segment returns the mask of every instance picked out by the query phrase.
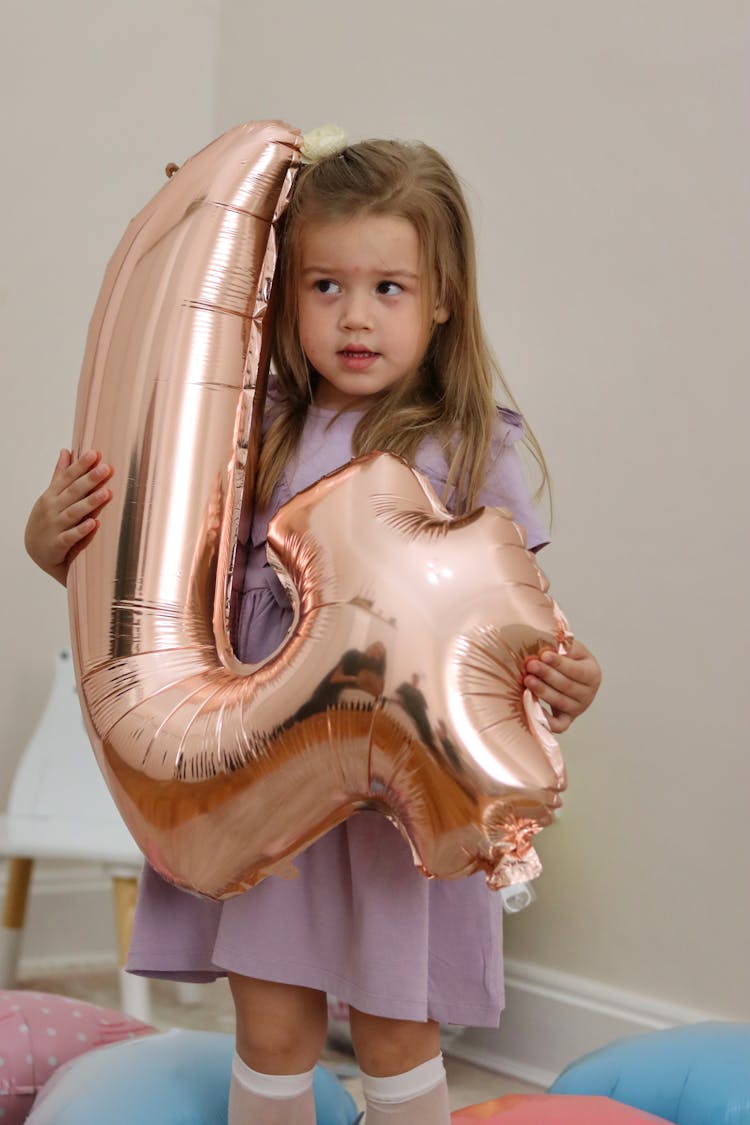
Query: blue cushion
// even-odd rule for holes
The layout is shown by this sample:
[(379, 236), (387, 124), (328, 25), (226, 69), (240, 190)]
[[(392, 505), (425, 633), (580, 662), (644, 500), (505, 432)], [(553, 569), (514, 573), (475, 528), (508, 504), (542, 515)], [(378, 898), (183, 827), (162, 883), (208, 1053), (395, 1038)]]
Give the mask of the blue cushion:
[[(225, 1034), (174, 1029), (170, 1031), (93, 1050), (69, 1062), (44, 1086), (27, 1121), (28, 1125), (124, 1125), (142, 1122), (152, 1125), (226, 1125), (231, 1067), (234, 1049), (233, 1037)], [(313, 1078), (318, 1125), (353, 1125), (359, 1115), (352, 1098), (332, 1074), (318, 1065)]]
[(550, 1089), (550, 1093), (567, 1094), (604, 1095), (662, 1117), (679, 1125), (746, 1125), (750, 1120), (750, 1024), (708, 1022), (649, 1033), (617, 1041), (578, 1060), (565, 1069)]

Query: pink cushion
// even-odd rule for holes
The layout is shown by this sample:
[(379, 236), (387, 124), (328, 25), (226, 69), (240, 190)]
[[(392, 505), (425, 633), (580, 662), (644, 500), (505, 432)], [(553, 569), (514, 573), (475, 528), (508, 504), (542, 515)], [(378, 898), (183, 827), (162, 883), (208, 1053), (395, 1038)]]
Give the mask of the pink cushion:
[(663, 1125), (664, 1119), (627, 1106), (605, 1097), (592, 1096), (542, 1095), (508, 1095), (504, 1097), (456, 1111), (451, 1117), (451, 1125), (474, 1125), (481, 1120), (487, 1125), (592, 1125), (657, 1125)]
[(119, 1012), (69, 998), (34, 991), (0, 990), (0, 1125), (17, 1125), (28, 1116), (38, 1091), (61, 1064), (96, 1047), (152, 1032), (154, 1028)]

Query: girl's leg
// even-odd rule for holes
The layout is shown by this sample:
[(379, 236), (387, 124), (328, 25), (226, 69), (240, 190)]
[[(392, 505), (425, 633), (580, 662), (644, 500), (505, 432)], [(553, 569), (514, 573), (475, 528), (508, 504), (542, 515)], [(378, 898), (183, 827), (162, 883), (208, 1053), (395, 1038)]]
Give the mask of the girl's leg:
[(435, 1021), (419, 1022), (381, 1018), (350, 1008), (350, 1017), (353, 1041), (360, 1067), (367, 1106), (367, 1125), (396, 1125), (400, 1122), (416, 1125), (448, 1125), (449, 1119), (447, 1084), (440, 1051), (439, 1025)]
[(315, 1125), (315, 1111), (312, 1084), (313, 1070), (324, 1044), (327, 1022), (326, 994), (310, 989), (228, 974), (236, 1012), (236, 1048), (230, 1092), (229, 1125)]

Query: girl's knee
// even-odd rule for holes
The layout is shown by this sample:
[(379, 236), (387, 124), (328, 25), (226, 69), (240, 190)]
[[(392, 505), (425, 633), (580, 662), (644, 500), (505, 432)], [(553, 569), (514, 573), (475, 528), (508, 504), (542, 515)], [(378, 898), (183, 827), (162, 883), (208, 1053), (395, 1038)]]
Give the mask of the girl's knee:
[(326, 995), (313, 989), (256, 980), (229, 973), (229, 980), (235, 1007), (237, 1052), (242, 1060), (255, 1071), (271, 1074), (298, 1074), (310, 1069), (316, 1064), (325, 1041), (327, 1026)]
[(419, 1022), (379, 1017), (350, 1008), (350, 1017), (352, 1036), (359, 1066), (364, 1073), (372, 1077), (384, 1077), (403, 1073), (437, 1056), (440, 1051), (440, 1025), (434, 1021)]

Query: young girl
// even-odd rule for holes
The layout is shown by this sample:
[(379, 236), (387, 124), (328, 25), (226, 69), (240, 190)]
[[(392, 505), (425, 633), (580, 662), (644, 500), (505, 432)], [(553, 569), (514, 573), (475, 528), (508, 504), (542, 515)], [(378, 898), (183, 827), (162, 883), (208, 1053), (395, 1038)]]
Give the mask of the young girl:
[[(439, 153), (425, 146), (373, 140), (348, 146), (301, 169), (284, 221), (275, 285), (278, 298), (273, 388), (267, 411), (254, 518), (248, 540), (235, 648), (241, 660), (258, 662), (281, 643), (293, 614), (265, 554), (267, 520), (293, 495), (363, 451), (392, 450), (413, 462), (457, 514), (482, 504), (506, 506), (525, 529), (531, 550), (547, 542), (525, 487), (514, 445), (524, 436), (520, 416), (493, 404), (493, 367), (478, 314), (473, 239), (467, 209), (456, 177)], [(272, 876), (242, 896), (220, 904), (200, 899), (164, 883), (147, 865), (142, 879), (128, 968), (136, 973), (192, 981), (228, 975), (237, 1015), (237, 1042), (230, 1101), (230, 1125), (248, 1122), (305, 1125), (314, 1122), (311, 1076), (326, 1034), (326, 991), (350, 1003), (352, 1037), (363, 1074), (368, 1124), (441, 1125), (449, 1120), (446, 1082), (439, 1047), (439, 1022), (496, 1027), (502, 1006), (501, 899), (486, 888), (484, 874), (453, 881), (428, 880), (414, 867), (409, 848), (393, 825), (378, 812), (362, 812), (335, 828), (298, 857), (299, 878), (288, 882)], [(63, 450), (49, 487), (30, 513), (26, 549), (41, 567), (64, 583), (70, 561), (95, 535), (112, 470), (92, 451), (76, 459)], [(551, 730), (561, 732), (593, 701), (601, 675), (592, 654), (577, 640), (566, 657), (550, 652), (528, 663), (525, 684), (549, 707)]]

